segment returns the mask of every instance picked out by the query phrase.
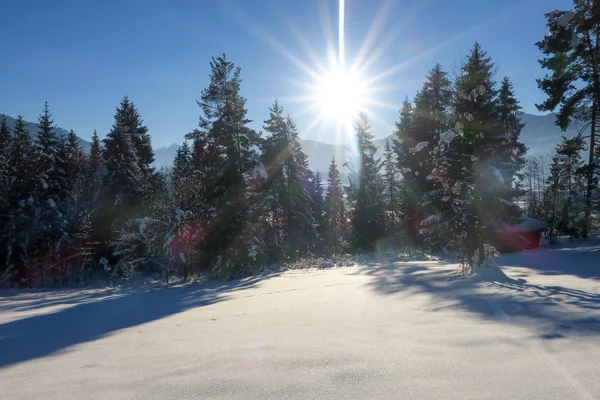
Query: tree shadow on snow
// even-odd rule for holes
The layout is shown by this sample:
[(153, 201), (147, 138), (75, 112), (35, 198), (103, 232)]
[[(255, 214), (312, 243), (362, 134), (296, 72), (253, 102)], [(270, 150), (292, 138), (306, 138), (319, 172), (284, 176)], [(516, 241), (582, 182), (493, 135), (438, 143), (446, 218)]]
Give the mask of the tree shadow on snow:
[[(120, 290), (111, 290), (90, 295), (82, 291), (81, 296), (74, 295), (58, 302), (52, 302), (48, 305), (56, 305), (63, 301), (73, 305), (58, 311), (34, 315), (4, 323), (0, 327), (0, 369), (22, 362), (48, 356), (67, 349), (72, 346), (100, 339), (113, 332), (150, 322), (194, 308), (206, 306), (228, 300), (233, 292), (257, 286), (263, 280), (277, 274), (249, 278), (231, 282), (200, 285), (184, 285), (176, 287), (150, 287)], [(32, 306), (43, 311), (43, 295), (41, 300), (36, 298)]]
[(561, 286), (546, 286), (532, 284), (523, 279), (505, 279), (501, 281), (479, 282), (459, 274), (455, 266), (450, 266), (443, 262), (433, 263), (412, 263), (383, 264), (373, 263), (361, 267), (357, 273), (369, 275), (372, 279), (366, 284), (371, 290), (384, 295), (393, 295), (400, 294), (407, 296), (418, 293), (426, 293), (435, 297), (437, 305), (428, 311), (434, 312), (449, 309), (460, 309), (471, 313), (482, 319), (502, 321), (508, 323), (523, 325), (533, 328), (541, 339), (556, 339), (571, 335), (600, 335), (600, 294)]

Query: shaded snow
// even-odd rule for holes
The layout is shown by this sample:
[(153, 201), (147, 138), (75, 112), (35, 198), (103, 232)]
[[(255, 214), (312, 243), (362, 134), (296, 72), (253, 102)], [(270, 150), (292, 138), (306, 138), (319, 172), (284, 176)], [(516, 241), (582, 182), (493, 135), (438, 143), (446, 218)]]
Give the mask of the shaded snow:
[(513, 282), (514, 280), (510, 278), (497, 266), (488, 266), (484, 267), (475, 267), (470, 279), (477, 281), (485, 282), (506, 283)]
[(590, 243), (502, 255), (497, 262), (508, 281), (495, 270), (476, 272), (477, 278), (456, 277), (458, 265), (420, 258), (391, 261), (373, 254), (356, 266), (269, 274), (236, 281), (201, 285), (178, 285), (166, 288), (9, 292), (0, 297), (0, 380), (4, 397), (17, 400), (34, 398), (139, 399), (371, 399), (590, 399), (600, 398), (600, 284), (600, 252), (594, 252)]
[(508, 226), (504, 229), (510, 232), (517, 232), (528, 231), (532, 232), (537, 231), (543, 229), (547, 229), (548, 225), (546, 222), (532, 218), (526, 217), (528, 218), (523, 218), (521, 223), (516, 225)]
[(563, 11), (561, 16), (560, 16), (555, 20), (558, 25), (564, 27), (565, 27), (571, 22), (575, 15), (575, 13), (571, 11)]
[(454, 138), (458, 135), (454, 130), (451, 129), (441, 134), (440, 137), (439, 142), (441, 143), (446, 143), (444, 144), (449, 145)]
[(264, 165), (260, 162), (254, 167), (254, 168), (252, 171), (252, 176), (256, 176), (258, 175), (265, 179), (268, 179), (268, 174), (266, 169)]

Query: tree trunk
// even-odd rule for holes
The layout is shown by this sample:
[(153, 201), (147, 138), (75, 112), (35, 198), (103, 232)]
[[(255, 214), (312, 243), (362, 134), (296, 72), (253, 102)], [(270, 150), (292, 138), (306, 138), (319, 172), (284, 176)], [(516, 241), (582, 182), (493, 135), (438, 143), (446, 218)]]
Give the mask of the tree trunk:
[(588, 166), (587, 177), (586, 199), (585, 204), (585, 217), (584, 226), (582, 231), (582, 235), (584, 239), (588, 237), (588, 231), (590, 222), (591, 210), (591, 199), (593, 188), (594, 165), (595, 145), (595, 135), (597, 120), (597, 112), (598, 104), (594, 101), (592, 106), (591, 123), (590, 142)]
[(480, 235), (478, 238), (478, 264), (480, 268), (483, 264), (485, 260), (485, 253), (484, 244), (482, 240)]

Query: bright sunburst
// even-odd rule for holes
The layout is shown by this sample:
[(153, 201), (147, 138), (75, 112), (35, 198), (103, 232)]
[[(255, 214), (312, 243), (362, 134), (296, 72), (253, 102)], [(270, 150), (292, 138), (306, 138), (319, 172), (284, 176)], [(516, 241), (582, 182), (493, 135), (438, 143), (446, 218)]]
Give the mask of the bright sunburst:
[(332, 118), (336, 123), (341, 124), (351, 123), (354, 118), (362, 111), (368, 101), (366, 89), (364, 84), (358, 75), (342, 68), (336, 67), (323, 76), (319, 78), (313, 88), (315, 92), (314, 99), (318, 106), (321, 116), (325, 118)]

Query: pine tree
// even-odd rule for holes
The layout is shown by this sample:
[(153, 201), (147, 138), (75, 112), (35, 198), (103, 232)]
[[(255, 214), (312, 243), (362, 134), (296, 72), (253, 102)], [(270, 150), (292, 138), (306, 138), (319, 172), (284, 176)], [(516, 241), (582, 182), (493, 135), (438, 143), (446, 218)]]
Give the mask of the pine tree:
[(375, 158), (376, 148), (373, 142), (375, 138), (371, 131), (366, 115), (361, 114), (356, 125), (356, 135), (358, 147), (359, 163), (359, 167), (358, 186), (356, 191), (353, 221), (354, 238), (356, 248), (362, 250), (370, 250), (374, 248), (378, 239), (380, 239), (382, 232), (382, 217), (380, 199), (379, 170), (380, 166), (378, 162)]
[[(570, 139), (564, 137), (561, 143), (557, 145), (555, 157), (553, 158), (552, 175), (553, 182), (551, 182), (560, 193), (561, 204), (553, 203), (553, 211), (554, 219), (557, 223), (556, 228), (563, 232), (576, 236), (580, 234), (585, 226), (585, 191), (584, 186), (585, 168), (582, 160), (581, 153), (585, 148), (583, 140), (580, 136), (576, 136)], [(556, 213), (561, 210), (560, 219)], [(557, 209), (557, 204), (561, 207)]]
[(324, 253), (325, 248), (325, 232), (326, 228), (325, 219), (325, 209), (323, 180), (319, 170), (315, 173), (309, 170), (309, 186), (307, 191), (311, 199), (312, 209), (312, 215), (314, 219), (314, 231), (315, 233), (313, 243), (313, 251), (318, 254)]
[(80, 144), (79, 138), (76, 135), (72, 129), (67, 135), (66, 148), (66, 158), (65, 162), (66, 170), (66, 174), (69, 191), (72, 191), (79, 176), (86, 168), (86, 163), (85, 154)]
[(194, 173), (191, 155), (191, 151), (187, 139), (178, 150), (174, 159), (172, 176), (173, 196), (175, 204), (182, 210), (191, 210), (194, 206), (194, 201), (198, 188), (194, 183)]
[(5, 116), (0, 117), (0, 187), (5, 189), (0, 192), (0, 271), (3, 271), (6, 259), (6, 242), (8, 238), (7, 234), (5, 230), (8, 225), (10, 209), (9, 204), (9, 191), (11, 183), (11, 175), (9, 175), (9, 158), (13, 140), (11, 131)]
[(58, 242), (62, 240), (65, 233), (63, 210), (63, 204), (69, 194), (66, 167), (66, 147), (65, 139), (58, 136), (55, 131), (48, 105), (46, 102), (43, 111), (38, 120), (39, 131), (36, 142), (36, 159), (38, 168), (36, 172), (38, 179), (34, 196), (34, 206), (39, 210), (35, 228), (34, 255), (38, 265), (41, 282), (43, 286), (45, 272), (55, 261)]
[(6, 118), (3, 114), (0, 119), (0, 155), (5, 155), (10, 145), (12, 137), (11, 131)]
[(86, 208), (88, 215), (85, 219), (85, 224), (90, 227), (89, 238), (90, 242), (94, 242), (107, 239), (107, 234), (108, 225), (103, 219), (106, 212), (104, 201), (108, 200), (103, 187), (104, 181), (104, 153), (100, 140), (96, 131), (94, 130), (89, 154), (87, 164), (87, 171), (84, 185), (86, 193), (85, 200), (87, 204)]
[(590, 129), (589, 154), (587, 169), (587, 176), (584, 236), (587, 236), (590, 220), (593, 189), (598, 169), (594, 161), (594, 155), (598, 146), (596, 138), (600, 129), (600, 35), (600, 4), (589, 0), (574, 0), (574, 10), (556, 10), (546, 14), (549, 31), (542, 41), (535, 43), (545, 55), (539, 63), (551, 72), (551, 76), (547, 74), (541, 79), (537, 80), (539, 86), (549, 97), (536, 107), (541, 111), (552, 111), (559, 107), (556, 123), (564, 130), (571, 124), (572, 119), (588, 121)]
[(201, 166), (199, 172), (204, 183), (205, 195), (204, 204), (206, 222), (210, 227), (203, 242), (201, 264), (206, 268), (213, 264), (215, 272), (222, 277), (240, 276), (249, 261), (254, 238), (250, 232), (252, 227), (248, 222), (251, 217), (257, 194), (249, 190), (249, 182), (259, 159), (256, 149), (261, 144), (258, 134), (247, 126), (250, 121), (246, 116), (245, 100), (240, 94), (241, 70), (223, 56), (211, 59), (211, 81), (208, 88), (204, 89), (198, 103), (202, 110), (199, 128), (187, 137), (193, 140), (193, 161), (211, 161)]
[(340, 175), (335, 159), (333, 157), (329, 167), (328, 178), (327, 192), (325, 196), (325, 238), (327, 253), (329, 255), (339, 254), (344, 249), (346, 241), (347, 221), (348, 216), (344, 202), (344, 197)]
[(154, 161), (154, 154), (151, 143), (151, 139), (148, 133), (148, 129), (143, 123), (141, 116), (133, 103), (126, 95), (121, 102), (116, 115), (117, 121), (115, 122), (123, 132), (128, 133), (131, 138), (131, 142), (134, 147), (138, 162), (138, 167), (143, 177), (147, 180), (155, 172), (151, 165)]
[(397, 167), (401, 177), (403, 196), (404, 201), (400, 213), (405, 216), (406, 232), (412, 241), (416, 241), (418, 228), (419, 224), (422, 219), (419, 204), (423, 194), (420, 190), (416, 182), (416, 174), (418, 174), (413, 157), (414, 153), (413, 150), (417, 143), (413, 138), (414, 134), (414, 111), (411, 102), (405, 97), (400, 113), (399, 121), (396, 122), (395, 140), (393, 142), (393, 149), (396, 155)]
[(104, 164), (106, 168), (106, 173), (103, 178), (102, 202), (102, 210), (100, 218), (103, 226), (99, 228), (100, 240), (105, 243), (112, 237), (111, 231), (118, 231), (127, 219), (139, 217), (142, 212), (142, 194), (144, 190), (144, 181), (136, 151), (132, 141), (130, 126), (126, 120), (126, 111), (121, 107), (117, 107), (112, 128), (104, 140)]
[[(498, 137), (491, 143), (494, 147), (492, 157), (496, 166), (500, 170), (503, 180), (515, 183), (518, 190), (520, 187), (519, 183), (523, 180), (522, 170), (525, 164), (525, 156), (527, 149), (525, 145), (519, 141), (521, 132), (524, 125), (521, 121), (521, 107), (515, 96), (513, 85), (508, 77), (504, 77), (499, 90), (497, 103), (498, 109), (497, 111), (500, 124)], [(511, 194), (506, 194), (510, 198), (506, 200), (513, 201), (521, 193), (516, 191)]]
[(522, 167), (525, 148), (518, 140), (521, 126), (518, 115), (518, 104), (512, 96), (512, 89), (508, 79), (503, 82), (500, 98), (493, 78), (494, 64), (477, 42), (464, 64), (455, 84), (456, 90), (454, 102), (454, 128), (442, 134), (437, 152), (439, 156), (438, 164), (429, 177), (436, 185), (433, 196), (439, 199), (435, 219), (439, 220), (440, 232), (446, 232), (445, 243), (454, 242), (463, 252), (470, 265), (475, 252), (479, 254), (477, 262), (481, 265), (485, 255), (483, 243), (490, 238), (489, 234), (503, 224), (515, 222), (521, 211), (511, 201), (522, 193), (514, 185), (517, 171)]
[(66, 183), (65, 178), (65, 171), (60, 168), (60, 164), (64, 161), (59, 153), (62, 142), (61, 138), (56, 133), (47, 102), (45, 103), (43, 111), (38, 120), (39, 131), (36, 142), (39, 181), (38, 190), (40, 196), (38, 200), (42, 207), (47, 209), (46, 211), (52, 214), (56, 214), (56, 206), (60, 203)]
[(397, 168), (397, 160), (388, 139), (385, 145), (382, 163), (383, 175), (383, 201), (385, 212), (385, 229), (388, 234), (393, 236), (397, 234), (400, 227), (401, 193), (401, 189), (399, 179), (399, 174)]
[(5, 229), (8, 240), (6, 244), (6, 263), (4, 277), (12, 286), (31, 286), (32, 282), (29, 263), (30, 247), (33, 236), (33, 229), (36, 222), (36, 212), (34, 202), (36, 183), (35, 167), (36, 163), (34, 142), (31, 135), (26, 128), (26, 123), (20, 114), (16, 120), (13, 130), (13, 140), (10, 149), (11, 157), (8, 164), (8, 174), (12, 177), (10, 186), (8, 188), (8, 203), (10, 212), (8, 218), (8, 223)]
[(267, 184), (271, 200), (274, 204), (270, 206), (274, 221), (278, 221), (281, 231), (278, 235), (282, 238), (283, 257), (289, 260), (307, 252), (315, 243), (309, 238), (314, 238), (314, 218), (312, 214), (312, 203), (311, 198), (307, 192), (309, 175), (307, 158), (301, 147), (296, 126), (291, 117), (284, 117), (282, 108), (276, 100), (270, 109), (270, 118), (264, 123), (264, 129), (268, 134), (263, 143), (263, 153), (260, 161), (265, 165), (268, 177)]
[(103, 152), (102, 146), (100, 140), (96, 131), (94, 130), (92, 137), (91, 148), (90, 146), (89, 163), (89, 168), (92, 173), (96, 174), (101, 165), (104, 163)]

